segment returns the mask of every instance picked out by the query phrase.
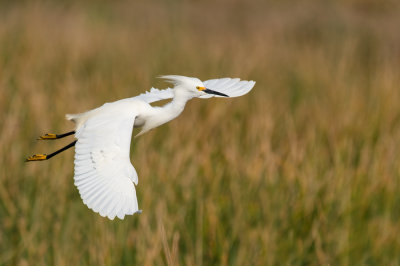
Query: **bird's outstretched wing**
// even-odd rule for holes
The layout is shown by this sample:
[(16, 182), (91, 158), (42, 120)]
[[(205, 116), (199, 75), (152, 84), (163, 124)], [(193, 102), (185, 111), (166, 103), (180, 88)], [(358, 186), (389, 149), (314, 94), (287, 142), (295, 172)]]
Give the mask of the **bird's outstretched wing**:
[(135, 118), (135, 114), (117, 112), (117, 108), (113, 109), (112, 104), (108, 104), (106, 112), (99, 112), (87, 119), (77, 130), (75, 135), (78, 140), (76, 144), (75, 153), (75, 173), (74, 180), (83, 201), (88, 207), (102, 216), (106, 216), (110, 219), (118, 218), (123, 219), (125, 215), (130, 215), (139, 211), (134, 183), (137, 184), (138, 180), (137, 174), (129, 159), (131, 136)]
[[(206, 87), (206, 88), (223, 93), (231, 97), (236, 97), (241, 96), (248, 93), (254, 86), (256, 82), (252, 81), (241, 80), (238, 78), (223, 78), (219, 79), (213, 79), (202, 82)], [(148, 91), (133, 98), (140, 100), (150, 103), (162, 100), (170, 99), (174, 97), (173, 89), (169, 88), (162, 90), (152, 88)], [(212, 94), (209, 94), (198, 97), (200, 98), (225, 97)]]
[[(231, 98), (232, 97), (238, 97), (248, 93), (254, 86), (256, 82), (252, 81), (241, 80), (238, 78), (223, 78), (219, 79), (213, 79), (205, 81), (203, 83), (207, 89), (210, 89), (227, 95)], [(213, 94), (208, 94), (198, 97), (200, 98), (223, 97), (225, 97)]]
[(170, 88), (165, 89), (161, 90), (157, 89), (152, 87), (150, 90), (135, 97), (134, 98), (145, 102), (150, 103), (162, 100), (173, 98), (174, 96), (173, 90)]

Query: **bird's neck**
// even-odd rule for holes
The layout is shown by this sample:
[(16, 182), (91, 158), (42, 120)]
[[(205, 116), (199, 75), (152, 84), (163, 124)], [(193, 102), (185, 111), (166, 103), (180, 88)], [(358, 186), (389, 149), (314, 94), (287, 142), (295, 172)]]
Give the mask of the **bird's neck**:
[(181, 114), (184, 109), (185, 106), (187, 101), (191, 99), (192, 97), (184, 92), (178, 91), (174, 91), (174, 96), (171, 102), (170, 102), (164, 106), (165, 112), (171, 115), (170, 120), (174, 119), (175, 118)]
[(141, 135), (153, 128), (159, 126), (172, 120), (181, 114), (184, 108), (187, 101), (194, 97), (187, 93), (183, 91), (175, 90), (174, 95), (172, 101), (161, 107), (157, 107), (153, 108), (153, 113), (145, 118), (145, 122), (141, 132), (137, 136)]

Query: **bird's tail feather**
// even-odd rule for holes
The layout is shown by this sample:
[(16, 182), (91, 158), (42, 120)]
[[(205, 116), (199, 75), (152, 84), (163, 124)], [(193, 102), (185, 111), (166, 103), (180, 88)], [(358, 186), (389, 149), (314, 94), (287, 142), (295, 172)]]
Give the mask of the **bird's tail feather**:
[(67, 120), (74, 122), (76, 126), (76, 129), (77, 131), (84, 122), (86, 117), (85, 114), (87, 113), (80, 113), (78, 114), (66, 114), (66, 116), (65, 116)]
[(76, 120), (78, 116), (77, 114), (66, 114), (65, 116), (67, 120), (68, 120), (72, 121), (76, 123)]

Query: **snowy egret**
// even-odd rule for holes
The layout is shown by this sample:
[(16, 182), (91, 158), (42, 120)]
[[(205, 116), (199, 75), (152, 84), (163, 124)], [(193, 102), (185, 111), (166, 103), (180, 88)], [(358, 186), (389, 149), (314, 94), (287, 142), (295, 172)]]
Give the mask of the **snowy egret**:
[[(161, 91), (152, 87), (150, 91), (132, 98), (123, 99), (110, 103), (106, 103), (100, 107), (80, 114), (67, 114), (66, 118), (76, 123), (75, 130), (64, 134), (46, 134), (40, 137), (41, 140), (50, 140), (63, 138), (74, 134), (76, 140), (59, 150), (51, 154), (36, 154), (27, 158), (27, 161), (38, 161), (47, 160), (63, 151), (75, 146), (74, 175), (74, 183), (78, 189), (83, 202), (91, 209), (99, 214), (112, 220), (116, 217), (123, 219), (125, 215), (130, 215), (141, 212), (138, 207), (135, 188), (138, 183), (138, 176), (130, 161), (130, 145), (133, 127), (143, 127), (138, 136), (177, 117), (183, 110), (187, 101), (196, 97), (202, 98), (219, 97), (237, 97), (247, 93), (255, 86), (255, 81), (242, 81), (238, 79), (225, 78), (208, 80), (204, 82), (196, 78), (174, 75), (160, 76), (175, 86)], [(172, 98), (172, 101), (161, 107), (151, 106), (150, 103)]]

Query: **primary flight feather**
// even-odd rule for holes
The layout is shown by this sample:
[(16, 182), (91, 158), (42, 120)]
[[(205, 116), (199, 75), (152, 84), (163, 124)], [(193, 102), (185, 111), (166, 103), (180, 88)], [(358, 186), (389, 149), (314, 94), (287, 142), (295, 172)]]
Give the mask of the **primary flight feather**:
[[(255, 81), (242, 81), (237, 78), (212, 79), (203, 82), (196, 78), (174, 75), (160, 76), (175, 86), (162, 90), (153, 88), (149, 91), (138, 96), (104, 104), (100, 107), (83, 113), (66, 115), (67, 119), (75, 122), (76, 127), (74, 131), (59, 135), (53, 134), (47, 134), (39, 138), (44, 140), (62, 138), (74, 134), (77, 140), (63, 148), (51, 154), (37, 154), (30, 157), (26, 161), (37, 161), (46, 160), (75, 145), (74, 176), (74, 182), (84, 203), (95, 212), (112, 220), (116, 217), (123, 219), (125, 215), (130, 215), (139, 212), (135, 188), (138, 183), (138, 176), (135, 169), (131, 163), (129, 151), (133, 127), (142, 127), (138, 136), (177, 117), (183, 110), (187, 101), (193, 98), (228, 97), (237, 97), (248, 93), (255, 85)], [(150, 103), (171, 98), (172, 101), (161, 107), (151, 106)]]

